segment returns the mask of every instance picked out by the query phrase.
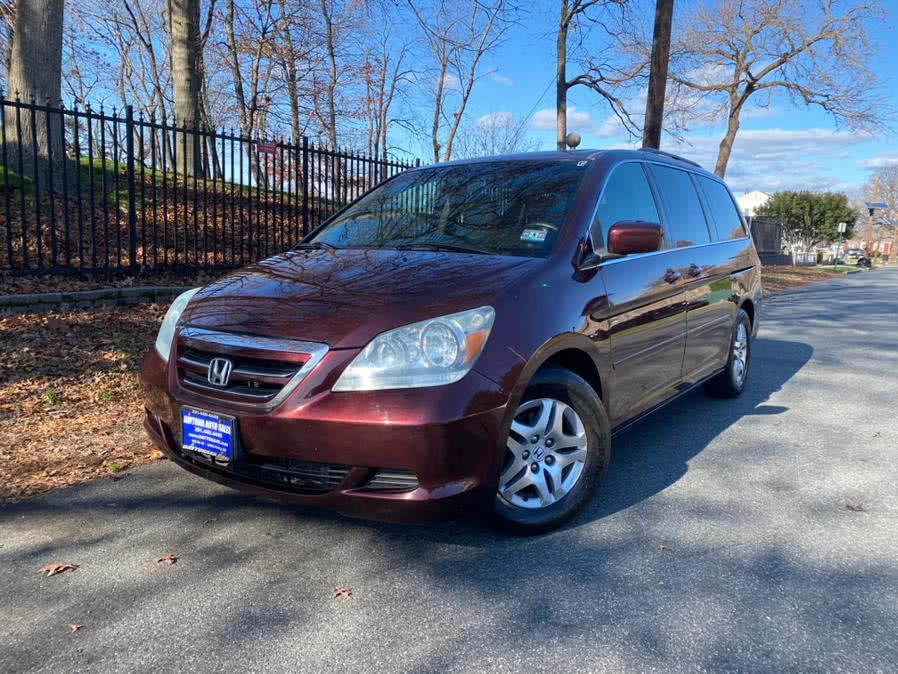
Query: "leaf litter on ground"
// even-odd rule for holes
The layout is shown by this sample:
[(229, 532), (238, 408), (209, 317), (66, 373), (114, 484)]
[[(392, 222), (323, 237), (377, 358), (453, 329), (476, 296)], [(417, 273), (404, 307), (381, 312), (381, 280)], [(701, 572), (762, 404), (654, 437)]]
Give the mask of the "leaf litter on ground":
[(104, 307), (43, 314), (0, 315), (0, 496), (0, 504), (16, 502), (58, 488), (105, 477), (162, 458), (142, 433), (142, 391), (137, 373), (140, 360), (151, 347), (166, 307), (157, 303), (125, 307)]
[(37, 572), (48, 577), (71, 571), (78, 570), (79, 565), (68, 563), (56, 563), (43, 566)]

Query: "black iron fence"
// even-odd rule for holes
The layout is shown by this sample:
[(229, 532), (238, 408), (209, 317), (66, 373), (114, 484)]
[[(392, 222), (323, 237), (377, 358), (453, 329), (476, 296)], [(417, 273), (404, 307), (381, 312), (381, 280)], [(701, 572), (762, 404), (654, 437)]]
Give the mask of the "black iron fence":
[(136, 117), (130, 105), (122, 111), (55, 107), (8, 99), (0, 91), (0, 190), (0, 272), (16, 274), (168, 270), (196, 267), (236, 267), (286, 249), (344, 205), (383, 180), (412, 166), (412, 162), (391, 160), (317, 145), (305, 138), (295, 141), (248, 138), (228, 131), (179, 126), (164, 118)]
[(765, 253), (778, 254), (782, 252), (783, 248), (783, 223), (779, 218), (763, 216), (755, 216), (748, 218), (751, 232), (756, 248), (759, 253)]

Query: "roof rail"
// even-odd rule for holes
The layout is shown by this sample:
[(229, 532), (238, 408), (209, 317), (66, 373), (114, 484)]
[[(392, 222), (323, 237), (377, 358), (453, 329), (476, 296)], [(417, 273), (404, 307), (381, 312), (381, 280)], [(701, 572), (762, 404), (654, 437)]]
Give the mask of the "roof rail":
[(703, 168), (700, 164), (694, 161), (672, 153), (658, 149), (644, 147), (639, 149), (640, 151), (653, 153), (684, 162), (699, 168)]

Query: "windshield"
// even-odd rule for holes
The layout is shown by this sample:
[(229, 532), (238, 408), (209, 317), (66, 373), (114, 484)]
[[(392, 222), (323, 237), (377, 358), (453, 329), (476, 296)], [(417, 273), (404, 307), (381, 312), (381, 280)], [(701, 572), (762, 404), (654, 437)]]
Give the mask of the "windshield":
[(508, 255), (545, 256), (551, 250), (586, 170), (585, 162), (568, 160), (544, 161), (521, 160), (430, 167), (406, 172), (377, 188), (344, 211), (312, 238), (311, 243), (339, 248), (372, 248), (431, 249)]

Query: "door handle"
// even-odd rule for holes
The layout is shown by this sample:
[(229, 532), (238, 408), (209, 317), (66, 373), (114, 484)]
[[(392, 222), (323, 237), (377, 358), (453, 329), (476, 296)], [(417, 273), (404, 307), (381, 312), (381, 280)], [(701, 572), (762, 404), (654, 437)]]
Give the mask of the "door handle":
[(701, 275), (703, 271), (702, 268), (694, 263), (691, 263), (687, 271), (687, 275), (692, 278), (695, 278)]
[(681, 277), (680, 273), (672, 269), (668, 269), (665, 274), (663, 278), (667, 283), (673, 284), (677, 282)]

